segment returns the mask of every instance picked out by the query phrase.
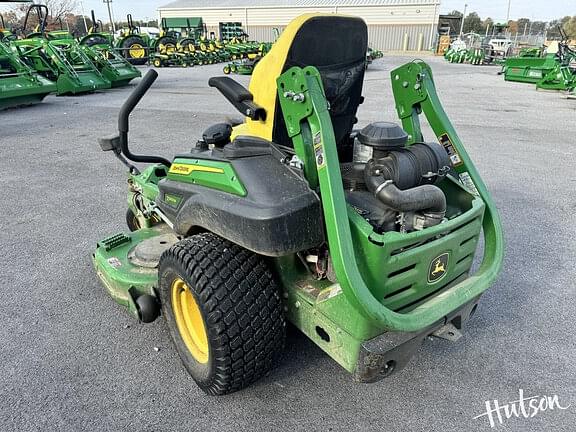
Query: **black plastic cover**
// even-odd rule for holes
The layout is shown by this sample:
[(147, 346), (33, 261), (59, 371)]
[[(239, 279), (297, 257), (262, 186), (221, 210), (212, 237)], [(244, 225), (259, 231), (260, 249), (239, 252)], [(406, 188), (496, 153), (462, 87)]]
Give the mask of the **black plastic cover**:
[[(165, 179), (159, 183), (160, 197), (157, 204), (173, 223), (177, 234), (186, 236), (196, 231), (207, 230), (259, 254), (270, 256), (282, 256), (318, 246), (324, 242), (324, 235), (320, 200), (316, 193), (308, 187), (308, 183), (271, 154), (240, 156), (240, 150), (269, 151), (255, 142), (251, 145), (240, 146), (235, 149), (233, 143), (225, 146), (223, 151), (213, 152), (221, 154), (219, 161), (223, 159), (224, 153), (230, 146), (232, 152), (236, 152), (235, 158), (230, 160), (238, 177), (247, 188), (247, 195), (243, 197), (202, 186)], [(175, 209), (163, 201), (166, 193), (182, 196), (181, 204)], [(214, 159), (211, 151), (188, 156), (195, 159), (201, 158)]]
[(218, 123), (211, 126), (204, 131), (203, 135), (203, 139), (206, 144), (212, 144), (217, 147), (221, 147), (230, 142), (230, 138), (232, 133), (232, 126), (227, 123)]
[(231, 144), (226, 146), (223, 151), (223, 156), (228, 159), (236, 159), (246, 157), (268, 155), (272, 153), (271, 148), (271, 143), (268, 141), (257, 137), (245, 136), (237, 136)]
[(397, 124), (390, 122), (377, 122), (369, 124), (358, 133), (357, 138), (362, 144), (384, 150), (394, 149), (404, 147), (408, 140), (408, 134)]

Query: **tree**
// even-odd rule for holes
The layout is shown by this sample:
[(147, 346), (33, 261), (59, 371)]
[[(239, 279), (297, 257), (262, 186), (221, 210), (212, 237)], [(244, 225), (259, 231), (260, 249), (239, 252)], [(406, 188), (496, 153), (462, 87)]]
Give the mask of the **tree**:
[[(77, 0), (43, 0), (43, 2), (39, 2), (46, 5), (48, 9), (48, 17), (47, 21), (49, 27), (59, 26), (59, 20), (65, 21), (67, 15), (73, 14), (77, 7)], [(15, 17), (17, 24), (17, 26), (21, 28), (24, 22), (24, 18), (29, 8), (29, 4), (25, 4), (15, 7), (11, 12)], [(37, 14), (32, 13), (28, 25), (29, 27), (37, 24)]]
[(485, 19), (482, 24), (484, 34), (487, 30), (489, 31), (491, 30), (494, 24), (494, 21), (492, 20), (493, 19), (489, 17)]
[(48, 9), (49, 16), (54, 22), (60, 19), (64, 20), (67, 15), (73, 14), (76, 10), (78, 5), (77, 0), (44, 0), (44, 4), (46, 5)]
[(521, 18), (517, 20), (518, 32), (524, 34), (524, 33), (528, 34), (529, 33), (530, 23), (530, 19), (528, 18)]
[[(81, 15), (70, 14), (66, 16), (66, 20), (69, 24), (70, 29), (70, 33), (76, 36), (81, 36), (87, 34), (86, 29), (84, 23), (84, 17)], [(92, 25), (91, 20), (86, 16), (86, 24), (89, 29)]]
[(563, 28), (568, 37), (572, 39), (576, 39), (576, 16), (573, 16), (568, 20), (564, 23)]
[(453, 10), (453, 11), (448, 14), (448, 15), (453, 16), (459, 17), (463, 17), (463, 13), (457, 10)]
[(532, 29), (532, 34), (542, 34), (544, 33), (546, 29), (547, 23), (543, 21), (535, 21), (531, 23)]
[(508, 23), (508, 32), (510, 32), (512, 34), (517, 34), (519, 30), (518, 24), (517, 21), (511, 20), (509, 20)]
[(478, 33), (482, 32), (483, 28), (482, 21), (478, 14), (474, 12), (469, 13), (464, 19), (464, 23), (463, 30), (464, 33), (469, 33), (471, 32)]

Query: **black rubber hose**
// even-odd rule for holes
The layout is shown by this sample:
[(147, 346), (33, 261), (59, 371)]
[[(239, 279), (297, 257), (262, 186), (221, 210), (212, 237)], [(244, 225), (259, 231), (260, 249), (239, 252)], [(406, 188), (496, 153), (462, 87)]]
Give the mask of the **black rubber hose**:
[(381, 175), (372, 175), (371, 170), (367, 167), (365, 174), (365, 178), (368, 189), (385, 205), (395, 210), (402, 212), (418, 211), (444, 216), (446, 209), (446, 199), (442, 190), (436, 186), (432, 185), (423, 185), (405, 190), (399, 189), (392, 180), (388, 179)]

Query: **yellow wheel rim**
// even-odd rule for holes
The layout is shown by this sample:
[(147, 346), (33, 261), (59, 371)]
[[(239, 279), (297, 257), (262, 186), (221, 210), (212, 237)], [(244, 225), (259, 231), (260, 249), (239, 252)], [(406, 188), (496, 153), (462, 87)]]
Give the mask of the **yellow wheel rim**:
[(141, 44), (136, 43), (131, 45), (129, 49), (130, 57), (133, 58), (144, 58), (145, 56), (145, 51)]
[(186, 283), (180, 278), (176, 278), (173, 282), (171, 288), (172, 306), (178, 330), (187, 348), (197, 362), (201, 363), (207, 363), (209, 356), (208, 340), (206, 330), (199, 306)]

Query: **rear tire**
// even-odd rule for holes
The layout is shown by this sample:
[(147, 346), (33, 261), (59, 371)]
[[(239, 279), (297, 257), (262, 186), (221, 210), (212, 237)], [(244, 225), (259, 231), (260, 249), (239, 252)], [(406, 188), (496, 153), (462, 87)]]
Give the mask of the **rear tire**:
[(110, 43), (109, 42), (105, 37), (97, 35), (92, 35), (82, 41), (82, 45), (86, 46), (91, 47), (95, 45), (107, 45)]
[(148, 51), (148, 47), (144, 39), (139, 36), (134, 35), (128, 37), (122, 42), (121, 46), (122, 50), (121, 52), (123, 57), (124, 57), (133, 65), (143, 65), (147, 63)]
[(159, 266), (159, 293), (162, 305), (162, 310), (177, 351), (185, 367), (202, 390), (210, 395), (222, 395), (243, 389), (263, 376), (271, 367), (275, 358), (283, 347), (285, 335), (285, 322), (278, 287), (269, 268), (262, 257), (211, 233), (203, 233), (183, 240), (173, 246), (162, 255)]
[(156, 41), (156, 46), (158, 51), (160, 51), (160, 47), (163, 46), (165, 50), (174, 49), (176, 48), (177, 44), (177, 40), (174, 38), (170, 36), (163, 36)]

